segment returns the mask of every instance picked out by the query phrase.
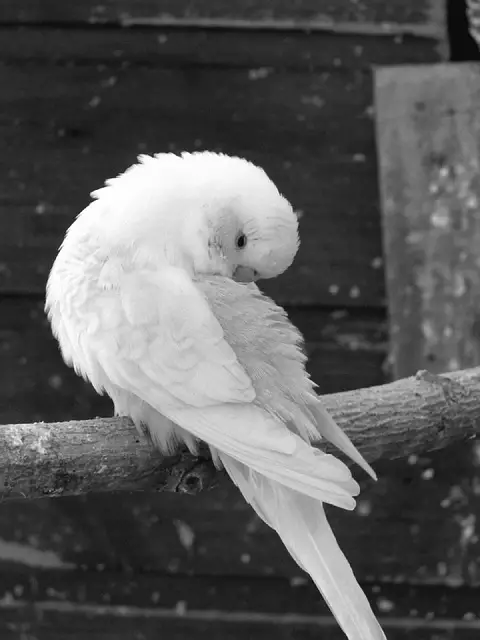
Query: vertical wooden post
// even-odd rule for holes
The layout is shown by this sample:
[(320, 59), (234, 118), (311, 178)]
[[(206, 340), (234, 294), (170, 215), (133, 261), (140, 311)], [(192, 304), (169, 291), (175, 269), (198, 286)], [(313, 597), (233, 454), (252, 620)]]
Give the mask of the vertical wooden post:
[(376, 125), (380, 175), (385, 260), (391, 339), (390, 357), (394, 378), (410, 375), (422, 367), (437, 372), (479, 365), (480, 359), (480, 64), (439, 64), (382, 68), (375, 71)]

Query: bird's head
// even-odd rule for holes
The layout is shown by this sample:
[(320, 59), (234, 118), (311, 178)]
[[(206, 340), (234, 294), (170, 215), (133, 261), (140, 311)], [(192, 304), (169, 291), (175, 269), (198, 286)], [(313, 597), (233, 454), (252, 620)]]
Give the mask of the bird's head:
[(200, 206), (191, 209), (183, 228), (183, 245), (193, 258), (194, 269), (197, 274), (218, 274), (244, 281), (276, 277), (287, 269), (293, 261), (299, 246), (298, 229), (298, 219), (291, 206), (262, 169), (241, 158), (209, 153), (183, 155), (193, 175), (198, 175), (195, 168), (202, 162), (207, 172), (198, 185)]
[(262, 169), (244, 159), (211, 152), (195, 152), (180, 155), (160, 154), (153, 156), (141, 156), (139, 162), (117, 178), (107, 181), (107, 186), (92, 194), (107, 205), (104, 220), (110, 239), (124, 244), (128, 242), (154, 253), (164, 254), (171, 263), (187, 268), (194, 275), (221, 275), (243, 281), (275, 277), (287, 269), (293, 261), (299, 246), (298, 219), (291, 206)]

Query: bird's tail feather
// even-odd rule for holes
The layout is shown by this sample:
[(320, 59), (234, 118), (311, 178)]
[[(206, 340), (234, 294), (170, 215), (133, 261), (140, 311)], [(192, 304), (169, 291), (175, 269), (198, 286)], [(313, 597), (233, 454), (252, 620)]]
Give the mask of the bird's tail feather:
[(337, 424), (332, 417), (319, 401), (308, 406), (314, 415), (318, 429), (320, 434), (349, 457), (362, 468), (376, 481), (377, 477), (373, 470), (353, 444), (346, 434)]
[(310, 575), (349, 640), (387, 640), (371, 609), (369, 602), (358, 584), (348, 561), (342, 552), (329, 525), (321, 502), (282, 485), (252, 470), (229, 456), (219, 452), (220, 457), (225, 468), (246, 499), (266, 523), (276, 530), (289, 552), (302, 569)]

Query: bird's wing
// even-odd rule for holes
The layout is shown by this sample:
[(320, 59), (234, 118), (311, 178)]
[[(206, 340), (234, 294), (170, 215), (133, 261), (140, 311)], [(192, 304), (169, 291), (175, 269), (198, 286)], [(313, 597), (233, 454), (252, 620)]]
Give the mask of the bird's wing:
[(176, 268), (167, 268), (156, 272), (146, 270), (122, 274), (117, 291), (109, 295), (104, 304), (110, 307), (114, 304), (118, 324), (113, 330), (109, 328), (107, 339), (102, 335), (96, 346), (98, 359), (111, 380), (120, 387), (127, 386), (132, 390), (142, 387), (144, 395), (151, 395), (163, 390), (179, 402), (196, 407), (203, 407), (224, 403), (248, 403), (255, 399), (255, 391), (250, 379), (238, 361), (233, 350), (224, 338), (223, 330), (204, 297), (184, 271)]
[(352, 496), (358, 494), (359, 488), (347, 467), (334, 457), (314, 449), (299, 436), (288, 430), (283, 422), (255, 403), (256, 393), (252, 382), (225, 338), (220, 324), (206, 300), (186, 273), (178, 269), (168, 268), (159, 273), (145, 271), (126, 274), (122, 277), (119, 289), (110, 300), (110, 306), (116, 303), (119, 320), (115, 328), (96, 332), (98, 340), (92, 344), (97, 359), (109, 380), (118, 387), (134, 394), (162, 414), (200, 439), (260, 473), (293, 489), (344, 508), (353, 509), (355, 502)]

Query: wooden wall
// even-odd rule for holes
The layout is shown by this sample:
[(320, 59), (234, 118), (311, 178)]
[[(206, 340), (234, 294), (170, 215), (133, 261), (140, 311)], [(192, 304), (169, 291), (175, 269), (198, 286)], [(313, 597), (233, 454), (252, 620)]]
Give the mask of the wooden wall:
[[(262, 165), (302, 213), (302, 249), (293, 269), (264, 289), (289, 308), (289, 314), (307, 337), (311, 373), (325, 392), (378, 384), (387, 379), (386, 314), (372, 98), (372, 66), (437, 61), (448, 57), (442, 0), (312, 0), (212, 1), (92, 0), (4, 0), (0, 9), (0, 296), (0, 423), (59, 420), (111, 414), (111, 407), (63, 365), (42, 313), (45, 278), (66, 227), (102, 181), (131, 164), (139, 152), (215, 149), (242, 155)], [(156, 638), (253, 638), (342, 638), (316, 593), (268, 529), (262, 525), (227, 481), (220, 488), (195, 498), (173, 495), (111, 495), (2, 505), (0, 512), (0, 630), (5, 640), (71, 638), (151, 639)], [(365, 480), (358, 510), (352, 515), (329, 510), (331, 521), (392, 640), (467, 640), (478, 636), (479, 545), (471, 530), (478, 489), (473, 459), (466, 466), (462, 446), (447, 453), (378, 465), (380, 480), (375, 486)]]

